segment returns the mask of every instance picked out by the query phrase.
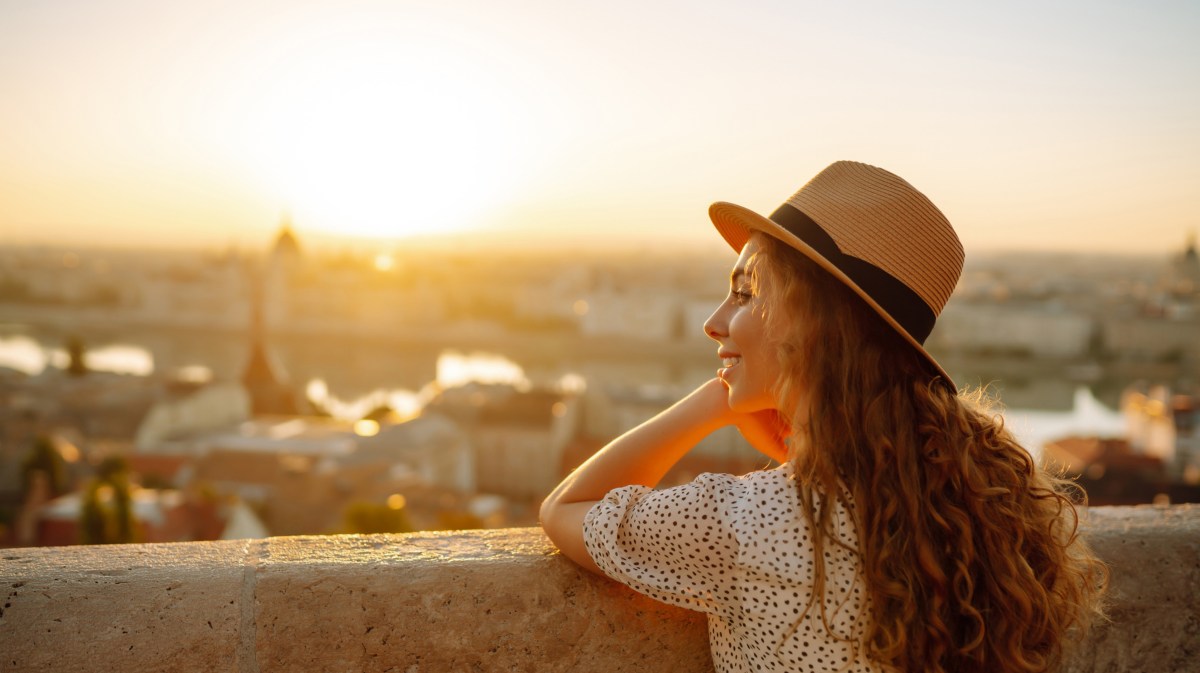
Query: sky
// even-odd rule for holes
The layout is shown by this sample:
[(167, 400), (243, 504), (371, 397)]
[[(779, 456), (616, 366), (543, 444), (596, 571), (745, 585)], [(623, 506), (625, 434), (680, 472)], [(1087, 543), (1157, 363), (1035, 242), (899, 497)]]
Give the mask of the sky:
[(0, 243), (182, 247), (264, 247), (287, 216), (303, 240), (351, 240), (385, 247), (448, 234), (513, 245), (572, 242), (599, 246), (720, 244), (706, 218), (708, 203), (728, 200), (768, 214), (826, 164), (848, 158), (890, 169), (928, 195), (950, 217), (967, 249), (1169, 254), (1200, 227), (1200, 39), (1200, 3), (1185, 1), (950, 2), (667, 1), (461, 0), (319, 1), (3, 0), (0, 4)]

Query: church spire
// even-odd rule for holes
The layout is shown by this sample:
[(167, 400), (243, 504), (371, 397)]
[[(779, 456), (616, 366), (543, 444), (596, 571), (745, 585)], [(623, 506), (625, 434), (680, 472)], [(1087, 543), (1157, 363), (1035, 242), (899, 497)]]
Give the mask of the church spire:
[(266, 291), (264, 274), (257, 269), (249, 273), (250, 288), (249, 355), (241, 380), (243, 385), (250, 397), (252, 413), (256, 415), (265, 414), (295, 415), (300, 412), (294, 393), (285, 381), (274, 362), (268, 347), (265, 314)]
[(295, 234), (291, 216), (288, 211), (284, 211), (281, 216), (280, 227), (271, 251), (273, 257), (279, 257), (283, 256), (292, 257), (301, 257), (301, 251), (299, 242)]

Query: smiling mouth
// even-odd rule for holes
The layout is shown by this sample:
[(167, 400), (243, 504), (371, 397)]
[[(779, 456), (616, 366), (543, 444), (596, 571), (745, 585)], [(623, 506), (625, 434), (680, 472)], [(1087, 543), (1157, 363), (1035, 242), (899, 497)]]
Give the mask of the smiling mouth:
[(717, 371), (717, 376), (728, 384), (727, 376), (728, 376), (731, 370), (741, 363), (742, 359), (741, 356), (725, 356), (721, 358), (722, 368)]

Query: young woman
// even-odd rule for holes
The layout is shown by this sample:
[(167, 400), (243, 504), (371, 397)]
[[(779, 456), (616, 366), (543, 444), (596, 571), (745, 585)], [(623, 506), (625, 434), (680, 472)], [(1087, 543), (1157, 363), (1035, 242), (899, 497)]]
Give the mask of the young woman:
[[(1105, 571), (1079, 537), (1070, 486), (1040, 471), (976, 393), (961, 393), (922, 345), (962, 272), (963, 250), (949, 222), (925, 196), (899, 177), (873, 166), (839, 161), (820, 173), (768, 218), (732, 204), (714, 203), (709, 213), (719, 232), (740, 255), (731, 274), (729, 294), (703, 327), (718, 346), (719, 374), (670, 408), (606, 446), (558, 486), (541, 507), (542, 525), (551, 539), (573, 561), (656, 599), (707, 613), (713, 660), (717, 671), (1040, 671), (1054, 669), (1066, 643), (1076, 638), (1098, 612)], [(754, 447), (782, 465), (741, 476), (706, 474), (676, 489), (651, 490), (674, 463), (709, 432), (734, 424)]]

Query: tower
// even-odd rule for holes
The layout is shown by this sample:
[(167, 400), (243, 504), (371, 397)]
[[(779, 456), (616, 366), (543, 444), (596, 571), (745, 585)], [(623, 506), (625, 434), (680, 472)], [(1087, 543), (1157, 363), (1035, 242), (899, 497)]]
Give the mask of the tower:
[[(251, 297), (248, 336), (250, 352), (240, 381), (250, 397), (251, 410), (254, 415), (272, 414), (293, 415), (301, 412), (294, 392), (286, 382), (286, 377), (272, 355), (267, 344), (267, 322), (266, 318), (268, 287), (274, 290), (274, 252), (266, 273), (260, 268), (251, 270), (248, 275)], [(274, 249), (279, 250), (282, 241), (287, 240), (291, 242), (291, 252), (298, 254), (298, 246), (290, 229), (290, 223), (285, 216), (284, 227)], [(279, 302), (278, 294), (272, 291), (272, 301)]]

